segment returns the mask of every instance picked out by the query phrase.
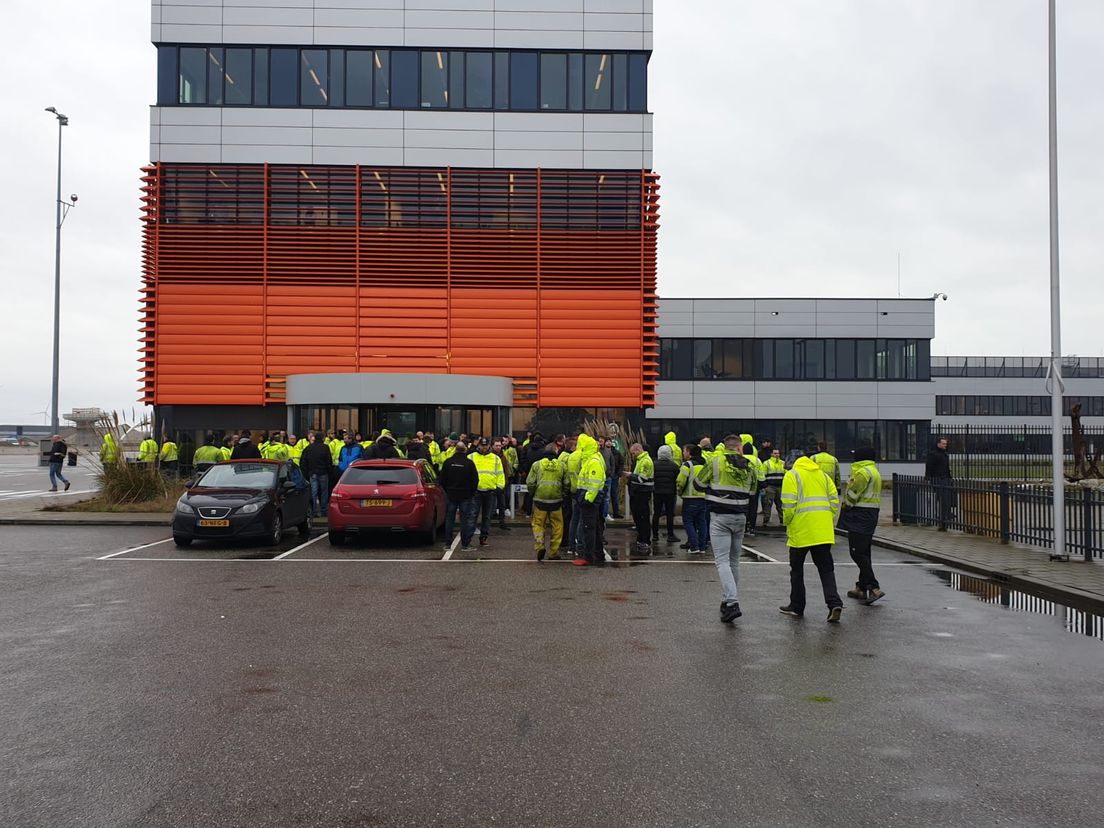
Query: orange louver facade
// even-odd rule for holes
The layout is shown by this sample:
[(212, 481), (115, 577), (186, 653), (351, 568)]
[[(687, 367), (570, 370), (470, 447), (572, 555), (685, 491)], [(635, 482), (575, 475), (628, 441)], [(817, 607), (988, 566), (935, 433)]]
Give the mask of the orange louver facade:
[(157, 405), (283, 405), (286, 376), (299, 373), (401, 372), (513, 376), (515, 406), (653, 407), (658, 363), (655, 322), (656, 242), (658, 226), (658, 176), (648, 171), (521, 170), (158, 164), (143, 169), (142, 403)]

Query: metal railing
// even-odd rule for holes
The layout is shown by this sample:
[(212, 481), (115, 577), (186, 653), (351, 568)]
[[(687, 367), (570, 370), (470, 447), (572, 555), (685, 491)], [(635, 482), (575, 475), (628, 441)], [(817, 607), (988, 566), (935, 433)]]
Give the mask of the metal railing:
[[(1048, 425), (985, 426), (967, 425), (932, 426), (932, 436), (945, 436), (948, 440), (948, 450), (952, 475), (957, 478), (994, 480), (1046, 480), (1052, 477), (1051, 458), (1052, 454), (1051, 429)], [(1096, 425), (1083, 428), (1086, 452), (1091, 457), (1104, 451), (1104, 428)], [(1074, 461), (1071, 429), (1064, 429), (1064, 459), (1067, 474), (1073, 470)]]
[[(935, 526), (953, 529), (1007, 543), (1011, 541), (1044, 548), (1053, 547), (1054, 537), (1052, 504), (1053, 494), (1051, 485), (1001, 481), (945, 480), (894, 474), (892, 496), (894, 524)], [(1086, 488), (1067, 487), (1065, 501), (1066, 547), (1070, 554), (1081, 554), (1086, 561), (1104, 558), (1104, 492)]]

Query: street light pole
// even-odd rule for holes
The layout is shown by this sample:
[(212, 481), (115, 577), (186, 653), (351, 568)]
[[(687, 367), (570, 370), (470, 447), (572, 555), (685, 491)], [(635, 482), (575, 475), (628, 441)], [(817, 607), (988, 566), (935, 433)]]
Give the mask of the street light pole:
[(1067, 560), (1065, 522), (1065, 503), (1063, 410), (1062, 351), (1061, 345), (1060, 310), (1058, 196), (1056, 73), (1056, 1), (1048, 0), (1048, 28), (1049, 166), (1050, 274), (1051, 358), (1049, 378), (1052, 401), (1052, 454), (1054, 547), (1051, 558)]
[(52, 382), (51, 403), (51, 429), (54, 434), (59, 433), (59, 350), (60, 328), (60, 285), (61, 251), (61, 229), (64, 218), (61, 186), (62, 178), (62, 142), (63, 128), (68, 125), (68, 117), (60, 113), (53, 107), (48, 107), (45, 111), (53, 113), (58, 122), (58, 149), (56, 193), (55, 263), (54, 294)]

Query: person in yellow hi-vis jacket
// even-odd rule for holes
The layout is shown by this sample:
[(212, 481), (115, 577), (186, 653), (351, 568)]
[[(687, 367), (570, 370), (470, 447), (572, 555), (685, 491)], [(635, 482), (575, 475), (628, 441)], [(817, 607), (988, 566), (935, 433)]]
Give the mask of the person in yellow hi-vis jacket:
[(553, 559), (558, 558), (563, 535), (563, 523), (562, 506), (565, 490), (565, 469), (556, 456), (556, 448), (553, 443), (531, 467), (526, 480), (527, 487), (531, 495), (533, 505), (531, 523), (537, 560), (542, 562), (546, 553), (544, 540), (548, 540), (548, 558)]
[(827, 619), (828, 623), (839, 623), (842, 610), (842, 601), (837, 591), (831, 549), (835, 539), (835, 521), (840, 509), (838, 491), (833, 479), (808, 457), (800, 457), (786, 474), (782, 482), (781, 499), (783, 522), (786, 528), (789, 551), (791, 588), (789, 604), (778, 608), (784, 614), (799, 618), (803, 615), (806, 603), (806, 596), (803, 567), (806, 556), (810, 553), (819, 573), (825, 599), (829, 612)]
[(602, 534), (600, 506), (600, 495), (604, 492), (606, 481), (605, 461), (598, 451), (597, 440), (584, 433), (579, 435), (578, 450), (580, 457), (579, 471), (576, 480), (576, 507), (580, 510), (583, 547), (582, 557), (575, 558), (573, 564), (579, 566), (605, 566), (605, 553), (600, 540)]

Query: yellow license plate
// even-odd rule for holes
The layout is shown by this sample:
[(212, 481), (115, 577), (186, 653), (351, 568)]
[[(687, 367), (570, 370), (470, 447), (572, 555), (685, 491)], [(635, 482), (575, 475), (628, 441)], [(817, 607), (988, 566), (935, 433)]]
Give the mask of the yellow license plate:
[(198, 522), (200, 527), (229, 527), (231, 522), (227, 519), (202, 519)]
[(361, 507), (389, 507), (393, 504), (391, 499), (369, 499), (361, 501)]

